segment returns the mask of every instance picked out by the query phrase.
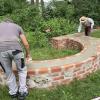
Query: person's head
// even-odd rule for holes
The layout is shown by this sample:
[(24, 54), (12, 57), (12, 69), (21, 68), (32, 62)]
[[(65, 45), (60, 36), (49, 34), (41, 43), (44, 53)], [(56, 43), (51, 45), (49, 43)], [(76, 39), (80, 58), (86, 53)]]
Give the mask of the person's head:
[(86, 16), (82, 16), (79, 20), (81, 23), (85, 23), (87, 19), (87, 17)]

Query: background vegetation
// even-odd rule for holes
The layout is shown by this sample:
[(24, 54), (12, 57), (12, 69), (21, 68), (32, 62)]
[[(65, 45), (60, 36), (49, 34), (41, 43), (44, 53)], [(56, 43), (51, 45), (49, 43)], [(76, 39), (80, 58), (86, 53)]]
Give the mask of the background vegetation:
[[(69, 0), (61, 0), (63, 1), (52, 0), (46, 7), (45, 5), (43, 1), (44, 0), (41, 0), (41, 3), (39, 3), (39, 0), (35, 0), (37, 1), (35, 3), (34, 0), (32, 0), (31, 4), (27, 3), (26, 0), (0, 0), (0, 20), (2, 20), (6, 17), (13, 19), (15, 23), (19, 24), (25, 31), (29, 41), (31, 48), (31, 50), (40, 48), (41, 50), (39, 50), (40, 52), (43, 48), (46, 49), (46, 48), (52, 52), (53, 49), (49, 49), (50, 48), (50, 44), (49, 41), (51, 37), (57, 36), (69, 34), (76, 32), (77, 32), (77, 30), (79, 22), (79, 18), (84, 15), (90, 17), (94, 19), (95, 23), (95, 27), (100, 25), (99, 17), (100, 11), (100, 6), (99, 8), (100, 2), (100, 0), (72, 0), (72, 2), (69, 2)], [(46, 53), (49, 54), (49, 53), (50, 52)], [(75, 52), (77, 52), (76, 50)], [(62, 53), (61, 55), (63, 55)]]
[[(26, 35), (30, 44), (32, 54), (33, 54), (39, 50), (41, 52), (43, 48), (47, 48), (51, 49), (48, 42), (51, 37), (56, 36), (77, 32), (77, 28), (79, 23), (79, 18), (84, 15), (85, 15), (94, 19), (95, 23), (95, 27), (100, 25), (100, 0), (72, 0), (72, 2), (70, 2), (67, 0), (56, 2), (58, 1), (54, 0), (45, 8), (43, 2), (43, 0), (41, 0), (42, 2), (41, 6), (37, 3), (32, 2), (32, 4), (30, 4), (26, 3), (26, 0), (0, 0), (0, 20), (2, 20), (6, 17), (8, 17), (12, 18), (15, 22), (16, 23), (22, 26), (26, 33)], [(60, 86), (52, 90), (48, 90), (44, 89), (42, 90), (34, 89), (30, 90), (30, 93), (27, 99), (28, 100), (90, 100), (95, 97), (100, 96), (100, 71), (98, 71), (84, 80), (80, 81), (75, 80), (72, 84), (65, 86)], [(8, 90), (6, 87), (0, 86), (0, 100), (11, 100), (11, 99), (8, 95)], [(96, 37), (100, 37), (100, 31), (96, 31), (95, 33), (92, 33), (92, 36)], [(45, 30), (50, 29), (49, 33)], [(36, 57), (42, 54), (40, 52), (39, 55), (35, 55)], [(63, 53), (67, 54), (65, 52), (65, 51)], [(45, 53), (46, 51), (43, 50)], [(45, 58), (44, 56), (43, 60)], [(40, 48), (41, 50), (38, 49)], [(33, 1), (35, 0), (31, 0)]]
[(77, 25), (75, 25), (79, 23), (79, 18), (84, 15), (89, 17), (93, 18), (95, 22), (95, 26), (99, 25), (100, 23), (99, 19), (100, 9), (99, 4), (100, 6), (100, 0), (88, 0), (90, 1), (84, 0), (72, 0), (72, 2), (67, 2), (70, 0), (61, 0), (63, 1), (52, 0), (52, 2), (48, 4), (49, 5), (45, 7), (43, 0), (41, 0), (42, 3), (40, 4), (39, 2), (30, 4), (27, 3), (26, 0), (0, 0), (0, 18), (7, 16), (12, 18), (15, 22), (22, 26), (25, 30), (25, 31), (29, 31), (29, 30), (34, 32), (36, 31), (43, 32), (44, 30), (45, 29), (50, 27), (52, 29), (52, 33), (51, 35), (49, 34), (50, 37), (64, 34), (73, 33), (73, 31), (77, 31)]

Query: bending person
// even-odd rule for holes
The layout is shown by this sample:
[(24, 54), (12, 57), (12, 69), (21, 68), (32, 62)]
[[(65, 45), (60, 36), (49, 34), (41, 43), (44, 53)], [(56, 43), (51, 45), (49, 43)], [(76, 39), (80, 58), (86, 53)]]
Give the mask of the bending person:
[[(30, 58), (29, 45), (25, 36), (24, 33), (23, 29), (18, 25), (12, 22), (12, 20), (8, 19), (6, 19), (6, 20), (0, 23), (0, 61), (3, 69), (7, 77), (7, 84), (9, 88), (9, 93), (12, 98), (16, 98), (17, 96), (23, 100), (24, 97), (28, 94), (28, 90), (26, 84), (27, 71), (27, 67), (25, 65), (25, 61), (24, 57), (25, 58), (20, 41), (21, 39), (21, 43), (24, 45), (26, 52), (26, 60), (28, 60)], [(18, 72), (19, 79), (19, 83), (17, 86), (16, 79), (16, 78), (13, 72), (12, 67), (12, 60), (14, 60), (15, 61)]]
[(92, 18), (88, 18), (88, 17), (83, 16), (79, 19), (80, 23), (78, 28), (78, 32), (81, 32), (83, 26), (85, 31), (85, 36), (89, 36), (92, 29), (93, 29), (94, 23), (93, 19)]

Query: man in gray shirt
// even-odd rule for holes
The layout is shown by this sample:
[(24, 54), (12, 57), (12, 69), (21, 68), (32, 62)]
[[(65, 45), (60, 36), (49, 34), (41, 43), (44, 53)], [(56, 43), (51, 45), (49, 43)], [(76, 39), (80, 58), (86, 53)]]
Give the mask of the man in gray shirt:
[[(9, 88), (9, 94), (14, 98), (18, 96), (21, 100), (25, 99), (24, 98), (28, 93), (27, 87), (26, 84), (27, 71), (27, 67), (25, 65), (25, 61), (24, 59), (25, 57), (22, 49), (21, 42), (25, 48), (26, 54), (26, 60), (29, 60), (30, 58), (29, 45), (25, 36), (24, 33), (23, 29), (19, 26), (20, 25), (15, 24), (8, 19), (0, 23), (0, 64), (4, 71), (7, 77), (7, 84)], [(19, 84), (17, 85), (15, 76), (12, 69), (12, 60), (14, 60), (15, 61), (18, 72), (19, 80)]]

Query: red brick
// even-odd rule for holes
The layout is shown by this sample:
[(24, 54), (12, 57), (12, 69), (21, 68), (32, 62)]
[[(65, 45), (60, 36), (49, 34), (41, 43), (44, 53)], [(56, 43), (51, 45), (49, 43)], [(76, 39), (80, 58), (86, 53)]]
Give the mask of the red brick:
[(78, 74), (82, 74), (86, 72), (83, 70), (80, 71), (76, 73)]
[(64, 65), (64, 70), (67, 70), (73, 67), (75, 65), (71, 64), (66, 64), (68, 65)]
[(53, 79), (54, 81), (64, 79), (64, 76), (57, 76), (59, 77), (54, 77)]
[(61, 72), (61, 67), (52, 67), (51, 70), (52, 74), (54, 72)]
[(84, 65), (84, 62), (83, 62), (78, 62), (80, 63), (75, 63), (75, 67), (81, 67), (83, 63)]
[(29, 75), (35, 75), (36, 72), (32, 70), (30, 70), (26, 73)]
[(97, 58), (97, 56), (91, 56), (93, 57), (93, 61), (95, 61)]
[(80, 79), (86, 78), (90, 73), (89, 71), (87, 72), (86, 72), (82, 74), (77, 74), (75, 78)]
[(91, 68), (86, 69), (86, 71), (90, 71), (94, 68), (91, 67)]
[(86, 72), (85, 71), (84, 76), (88, 76), (90, 73), (91, 72)]
[(41, 74), (48, 73), (48, 71), (49, 73), (48, 68), (40, 68), (39, 70), (39, 74)]
[(76, 71), (73, 75), (73, 77), (76, 77), (77, 75)]
[(81, 67), (75, 67), (74, 72), (80, 71), (81, 69)]
[(71, 79), (65, 79), (60, 81), (62, 82), (60, 83), (64, 84), (68, 84), (73, 80)]

